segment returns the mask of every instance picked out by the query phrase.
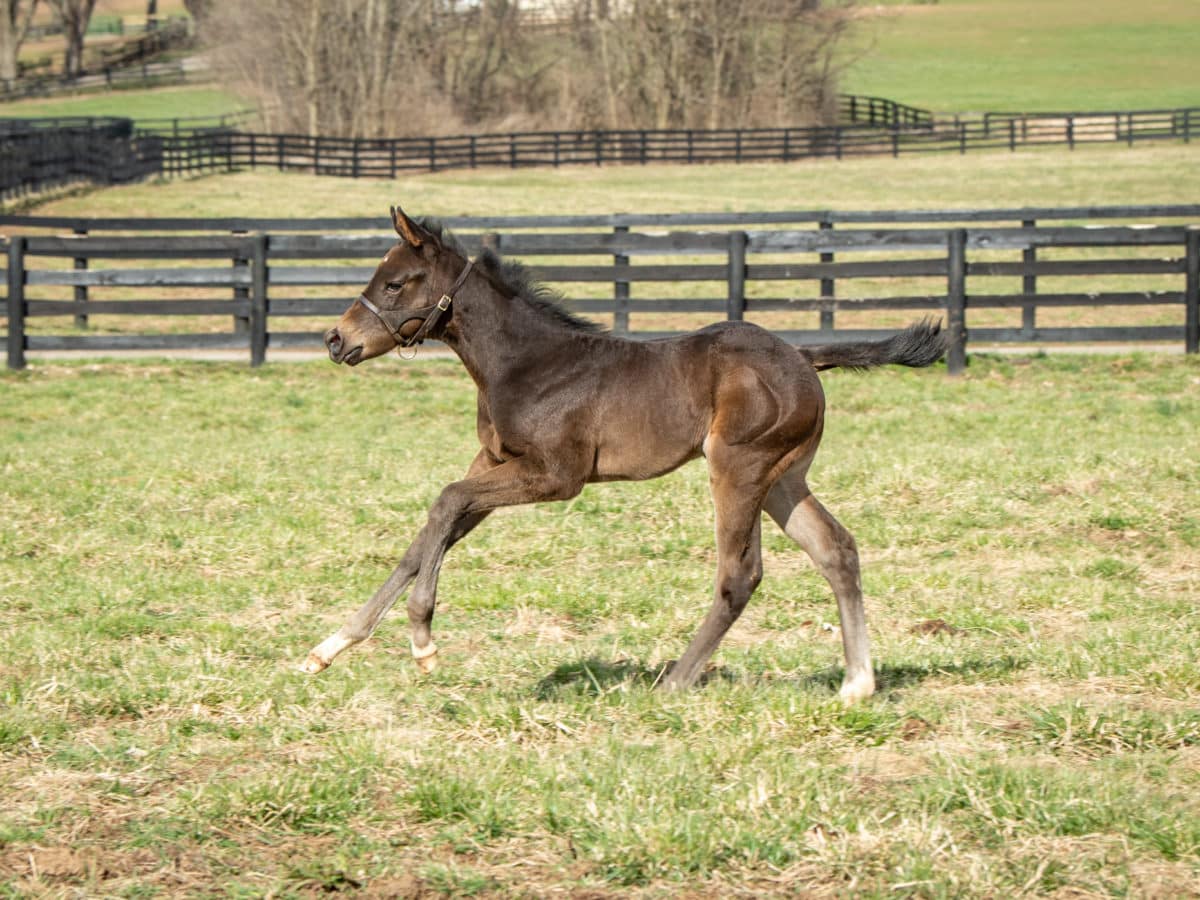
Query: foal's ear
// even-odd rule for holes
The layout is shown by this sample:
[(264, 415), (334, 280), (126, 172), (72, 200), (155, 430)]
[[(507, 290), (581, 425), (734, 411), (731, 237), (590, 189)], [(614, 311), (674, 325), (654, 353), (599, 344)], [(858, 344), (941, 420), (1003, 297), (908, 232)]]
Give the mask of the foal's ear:
[(398, 235), (409, 244), (415, 248), (421, 247), (429, 235), (422, 227), (408, 217), (399, 206), (391, 207), (391, 215), (394, 227)]

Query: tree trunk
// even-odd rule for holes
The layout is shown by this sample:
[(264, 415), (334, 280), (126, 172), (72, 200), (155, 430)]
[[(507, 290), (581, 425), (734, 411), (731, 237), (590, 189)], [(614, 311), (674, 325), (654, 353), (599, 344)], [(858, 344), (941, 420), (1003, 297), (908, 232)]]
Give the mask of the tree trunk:
[(58, 13), (63, 24), (67, 43), (64, 64), (64, 74), (69, 78), (77, 77), (82, 71), (84, 40), (95, 5), (96, 0), (49, 0)]
[(19, 74), (18, 56), (20, 47), (27, 34), (33, 14), (37, 6), (37, 0), (26, 2), (22, 0), (0, 0), (0, 80), (8, 82), (15, 80)]

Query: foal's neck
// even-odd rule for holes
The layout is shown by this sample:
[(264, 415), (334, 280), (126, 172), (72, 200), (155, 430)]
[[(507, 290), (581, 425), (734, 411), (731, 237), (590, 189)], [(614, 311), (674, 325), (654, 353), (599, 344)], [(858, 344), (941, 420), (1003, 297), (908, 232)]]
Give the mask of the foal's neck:
[(458, 356), (481, 390), (502, 383), (516, 372), (538, 368), (565, 357), (554, 350), (583, 335), (546, 316), (519, 296), (505, 294), (486, 281), (463, 291), (453, 319), (443, 339)]

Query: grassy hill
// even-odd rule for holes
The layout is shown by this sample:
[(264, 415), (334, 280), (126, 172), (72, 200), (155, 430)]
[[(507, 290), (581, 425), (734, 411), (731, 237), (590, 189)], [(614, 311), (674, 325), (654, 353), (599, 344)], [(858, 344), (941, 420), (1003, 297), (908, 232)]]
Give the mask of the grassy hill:
[(929, 4), (866, 4), (853, 50), (855, 60), (842, 78), (843, 91), (881, 96), (942, 112), (1017, 110), (1028, 111), (1124, 109), (1200, 105), (1200, 7), (1194, 0), (1146, 0), (1137, 4), (1117, 0), (943, 0)]

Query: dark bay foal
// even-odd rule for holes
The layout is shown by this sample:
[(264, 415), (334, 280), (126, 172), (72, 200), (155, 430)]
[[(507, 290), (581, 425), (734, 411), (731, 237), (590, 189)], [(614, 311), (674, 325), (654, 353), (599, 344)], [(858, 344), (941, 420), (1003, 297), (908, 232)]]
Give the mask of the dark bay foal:
[(332, 361), (353, 365), (431, 336), (455, 351), (477, 386), (477, 431), (481, 447), (463, 479), (447, 485), (431, 508), (428, 519), (390, 577), (348, 623), (312, 650), (302, 668), (311, 673), (323, 671), (342, 650), (367, 638), (407, 587), (412, 653), (423, 672), (434, 669), (436, 649), (430, 633), (439, 574), (446, 552), (498, 507), (575, 497), (588, 482), (652, 479), (702, 455), (707, 462), (715, 511), (718, 564), (713, 603), (693, 640), (662, 682), (673, 689), (692, 685), (762, 577), (760, 542), (763, 510), (808, 553), (831, 586), (838, 604), (847, 669), (840, 694), (847, 703), (871, 696), (874, 686), (855, 541), (809, 490), (805, 478), (822, 436), (824, 399), (817, 371), (831, 367), (928, 366), (944, 353), (939, 324), (919, 323), (885, 341), (795, 348), (753, 324), (726, 321), (674, 339), (643, 342), (619, 338), (567, 313), (515, 263), (504, 263), (488, 252), (471, 264), (455, 241), (435, 226), (414, 222), (397, 208), (391, 213), (400, 242), (384, 257), (362, 295), (324, 337)]

